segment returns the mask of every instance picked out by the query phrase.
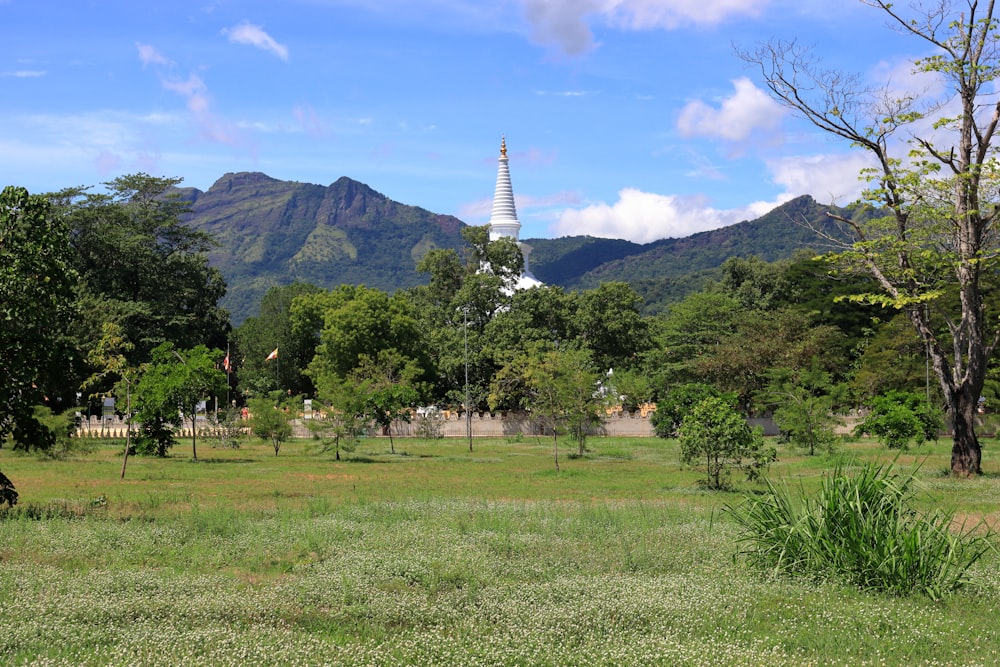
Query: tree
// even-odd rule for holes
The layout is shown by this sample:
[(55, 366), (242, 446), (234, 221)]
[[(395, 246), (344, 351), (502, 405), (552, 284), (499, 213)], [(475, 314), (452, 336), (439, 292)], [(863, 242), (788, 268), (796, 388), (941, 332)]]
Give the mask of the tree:
[(816, 363), (809, 368), (794, 372), (783, 369), (775, 369), (771, 375), (771, 381), (766, 391), (766, 400), (772, 409), (775, 422), (788, 437), (791, 443), (808, 451), (811, 457), (817, 449), (832, 451), (836, 441), (835, 426), (841, 422), (833, 413), (835, 398), (830, 374)]
[(390, 295), (380, 290), (363, 287), (341, 288), (347, 298), (335, 300), (334, 307), (322, 312), (323, 326), (315, 356), (308, 370), (316, 383), (323, 374), (332, 374), (340, 378), (345, 378), (359, 365), (362, 355), (375, 360), (381, 350), (394, 349), (407, 358), (418, 362), (422, 375), (428, 364), (426, 343), (412, 303), (401, 293)]
[(711, 385), (700, 383), (686, 383), (673, 386), (666, 395), (657, 402), (656, 410), (651, 417), (651, 423), (657, 436), (664, 438), (674, 438), (680, 436), (680, 428), (684, 418), (692, 409), (696, 405), (709, 398), (723, 398), (730, 403), (735, 401), (735, 396), (731, 394), (724, 394)]
[[(215, 243), (209, 235), (183, 224), (190, 205), (175, 190), (181, 179), (154, 177), (141, 173), (122, 176), (104, 184), (106, 192), (92, 193), (88, 188), (72, 188), (48, 195), (55, 212), (69, 225), (74, 264), (83, 282), (78, 298), (82, 319), (75, 334), (85, 352), (95, 347), (106, 322), (115, 322), (135, 348), (125, 355), (129, 366), (136, 367), (149, 360), (152, 349), (166, 340), (183, 350), (201, 344), (220, 349), (226, 344), (230, 327), (228, 313), (217, 305), (227, 288), (220, 272), (208, 264), (206, 253)], [(93, 370), (83, 369), (79, 379), (89, 376)]]
[(651, 347), (647, 320), (640, 314), (642, 299), (627, 282), (605, 282), (596, 288), (578, 293), (576, 297), (576, 315), (574, 324), (584, 344), (592, 350), (595, 364), (601, 370), (624, 370), (635, 365), (639, 355)]
[(165, 342), (152, 350), (152, 361), (146, 366), (136, 387), (135, 396), (136, 415), (141, 423), (137, 449), (164, 457), (168, 448), (173, 445), (173, 428), (181, 426), (184, 415), (191, 419), (193, 459), (197, 460), (196, 438), (197, 434), (197, 407), (203, 399), (225, 393), (226, 383), (225, 375), (217, 366), (223, 352), (200, 345), (188, 350), (177, 351), (170, 342)]
[(11, 435), (14, 449), (46, 449), (53, 444), (55, 436), (36, 419), (34, 406), (45, 402), (49, 389), (48, 374), (50, 363), (57, 352), (53, 340), (58, 332), (66, 330), (74, 316), (73, 302), (76, 273), (72, 265), (68, 228), (63, 220), (52, 214), (50, 205), (44, 197), (30, 195), (25, 188), (7, 187), (0, 194), (0, 341), (0, 446)]
[(265, 398), (257, 398), (250, 401), (251, 419), (251, 430), (255, 436), (270, 442), (277, 457), (282, 443), (292, 435), (291, 416), (279, 405), (275, 405), (273, 400)]
[(702, 380), (698, 365), (700, 359), (706, 354), (711, 352), (737, 329), (737, 315), (740, 311), (739, 301), (729, 295), (716, 291), (693, 292), (682, 301), (672, 306), (667, 314), (660, 319), (654, 336), (658, 348), (648, 356), (652, 374), (656, 375), (660, 388), (664, 389), (671, 384), (697, 382)]
[(305, 420), (307, 428), (318, 438), (322, 440), (324, 452), (332, 446), (335, 452), (335, 460), (341, 460), (341, 450), (353, 451), (354, 444), (364, 430), (365, 395), (361, 387), (350, 381), (338, 381), (332, 386), (326, 385), (320, 392), (321, 400), (326, 404), (324, 409), (309, 420)]
[(997, 315), (989, 313), (980, 282), (997, 269), (997, 238), (993, 230), (998, 217), (996, 139), (1000, 109), (994, 97), (1000, 66), (998, 58), (998, 22), (994, 3), (937, 1), (912, 5), (912, 13), (885, 0), (861, 0), (880, 11), (904, 34), (915, 38), (932, 53), (913, 62), (916, 70), (936, 77), (943, 84), (944, 93), (897, 94), (888, 83), (878, 89), (865, 86), (856, 77), (817, 68), (815, 59), (796, 43), (776, 40), (740, 55), (760, 69), (764, 82), (775, 98), (824, 131), (865, 150), (874, 162), (861, 175), (870, 183), (862, 200), (884, 209), (887, 216), (868, 221), (833, 215), (851, 239), (837, 258), (846, 266), (870, 274), (880, 289), (856, 296), (859, 300), (894, 307), (905, 313), (929, 351), (932, 365), (948, 407), (953, 436), (951, 471), (959, 477), (981, 473), (981, 450), (973, 422), (990, 360), (1000, 334)]
[(750, 427), (745, 418), (725, 399), (718, 397), (709, 397), (696, 404), (682, 422), (680, 432), (681, 458), (683, 463), (693, 465), (704, 460), (706, 476), (705, 485), (713, 490), (727, 488), (730, 468), (736, 467), (745, 471), (748, 480), (757, 479), (761, 469), (776, 459), (775, 448), (765, 446), (762, 432), (759, 427)]
[(936, 440), (942, 422), (924, 396), (906, 391), (890, 391), (883, 395), (872, 398), (869, 403), (870, 411), (863, 421), (855, 427), (854, 435), (859, 437), (866, 434), (874, 435), (890, 449), (907, 449), (911, 442), (915, 442), (918, 446), (927, 440)]
[(419, 400), (420, 394), (416, 387), (421, 370), (415, 361), (406, 357), (393, 349), (379, 351), (378, 355), (373, 358), (362, 354), (358, 366), (351, 374), (350, 379), (355, 385), (354, 391), (365, 397), (362, 404), (362, 413), (365, 418), (377, 424), (382, 433), (389, 436), (391, 452), (395, 454), (391, 425), (397, 420), (409, 423), (412, 418), (411, 410)]
[(605, 400), (598, 387), (600, 376), (594, 368), (590, 350), (570, 345), (558, 347), (537, 343), (503, 367), (494, 379), (489, 399), (492, 408), (516, 396), (520, 404), (548, 426), (552, 433), (555, 468), (559, 471), (558, 440), (559, 432), (568, 433), (578, 445), (579, 456), (585, 453), (586, 439), (590, 430), (603, 424)]
[(93, 386), (103, 386), (107, 378), (117, 379), (109, 392), (120, 400), (124, 394), (126, 426), (126, 440), (120, 477), (124, 480), (128, 460), (132, 446), (131, 438), (132, 432), (132, 393), (139, 376), (140, 369), (128, 365), (126, 354), (135, 347), (125, 338), (121, 327), (118, 323), (108, 322), (102, 327), (103, 334), (95, 346), (88, 354), (87, 361), (98, 370), (82, 385), (83, 389)]
[[(312, 395), (314, 391), (313, 383), (305, 370), (315, 354), (322, 322), (313, 331), (304, 326), (298, 326), (292, 307), (296, 300), (321, 293), (320, 288), (303, 282), (269, 289), (261, 301), (258, 315), (246, 319), (234, 332), (236, 347), (234, 358), (241, 359), (237, 371), (240, 388), (259, 397), (275, 390), (290, 391), (294, 394)], [(264, 360), (277, 347), (280, 352), (280, 363), (276, 366)]]

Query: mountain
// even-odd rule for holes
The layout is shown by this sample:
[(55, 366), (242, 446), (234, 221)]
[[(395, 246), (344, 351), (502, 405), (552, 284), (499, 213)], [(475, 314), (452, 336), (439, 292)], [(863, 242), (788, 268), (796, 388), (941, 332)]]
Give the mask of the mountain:
[(533, 272), (540, 280), (569, 288), (590, 288), (607, 281), (629, 282), (645, 300), (649, 309), (654, 311), (700, 288), (709, 280), (718, 276), (720, 267), (730, 257), (746, 257), (755, 255), (769, 262), (790, 257), (799, 249), (826, 250), (833, 246), (817, 234), (817, 230), (830, 237), (846, 240), (843, 229), (825, 213), (832, 211), (848, 217), (862, 218), (872, 213), (863, 209), (822, 206), (806, 194), (790, 201), (757, 219), (680, 238), (669, 238), (641, 245), (628, 242), (587, 237), (530, 240)]
[(459, 219), (395, 202), (363, 184), (345, 177), (327, 186), (277, 180), (261, 173), (232, 173), (224, 175), (205, 192), (192, 188), (179, 188), (177, 193), (191, 205), (187, 225), (212, 235), (220, 245), (208, 254), (210, 263), (221, 271), (229, 287), (222, 305), (229, 309), (235, 324), (255, 313), (261, 299), (270, 287), (300, 281), (327, 288), (343, 283), (363, 284), (388, 291), (419, 285), (423, 278), (414, 268), (430, 248), (460, 248), (464, 243), (459, 232), (463, 224)]
[[(426, 280), (414, 268), (430, 248), (463, 248), (460, 219), (395, 202), (364, 184), (344, 177), (327, 186), (277, 180), (261, 173), (229, 173), (204, 192), (190, 187), (176, 190), (192, 206), (186, 224), (215, 236), (220, 245), (209, 254), (209, 262), (223, 273), (229, 288), (222, 305), (230, 310), (235, 325), (255, 313), (263, 294), (271, 287), (301, 280), (327, 289), (343, 283), (362, 284), (389, 291), (415, 286)], [(654, 312), (696, 290), (716, 275), (727, 257), (756, 255), (768, 261), (789, 257), (800, 248), (822, 249), (813, 226), (835, 235), (839, 231), (825, 214), (829, 209), (805, 195), (781, 206), (758, 219), (686, 237), (642, 243), (582, 236), (551, 239), (529, 239), (533, 273), (543, 282), (572, 289), (593, 287), (603, 281), (627, 281), (645, 298), (649, 311)], [(858, 213), (838, 208), (841, 213)]]

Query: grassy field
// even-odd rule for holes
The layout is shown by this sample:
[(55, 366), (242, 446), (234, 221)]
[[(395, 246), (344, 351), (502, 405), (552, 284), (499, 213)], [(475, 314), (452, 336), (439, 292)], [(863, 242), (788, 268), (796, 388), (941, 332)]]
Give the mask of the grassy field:
[[(698, 487), (699, 472), (679, 466), (677, 443), (655, 439), (594, 439), (587, 457), (571, 458), (568, 444), (555, 473), (549, 440), (477, 440), (472, 453), (464, 440), (397, 440), (393, 456), (387, 440), (371, 439), (340, 463), (305, 440), (285, 444), (277, 457), (267, 443), (249, 443), (234, 451), (199, 442), (199, 462), (190, 460), (190, 442), (181, 442), (167, 459), (131, 458), (125, 481), (118, 479), (121, 459), (110, 445), (68, 460), (45, 461), (0, 450), (0, 469), (16, 483), (22, 503), (0, 520), (0, 665), (1000, 665), (1000, 557), (993, 553), (975, 567), (976, 584), (939, 604), (922, 597), (890, 598), (831, 583), (767, 578), (734, 559), (736, 530), (724, 507), (763, 487), (744, 485), (735, 493), (709, 493)], [(949, 443), (943, 441), (898, 459), (903, 466), (921, 464), (922, 504), (959, 508), (962, 517), (995, 525), (1000, 518), (1000, 474), (988, 442), (984, 477), (963, 483), (947, 477)], [(781, 451), (769, 474), (810, 492), (834, 460)], [(868, 442), (845, 445), (842, 455), (888, 459), (887, 452)]]

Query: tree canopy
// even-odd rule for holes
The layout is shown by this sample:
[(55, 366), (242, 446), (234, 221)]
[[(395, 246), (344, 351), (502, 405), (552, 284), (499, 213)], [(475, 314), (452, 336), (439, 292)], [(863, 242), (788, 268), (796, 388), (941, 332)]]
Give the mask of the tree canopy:
[(858, 300), (903, 311), (924, 343), (948, 409), (953, 432), (952, 473), (971, 476), (981, 471), (981, 448), (975, 432), (975, 413), (987, 374), (988, 364), (1000, 336), (999, 319), (983, 292), (983, 279), (996, 271), (999, 247), (994, 228), (1000, 209), (996, 139), (1000, 110), (995, 98), (995, 83), (1000, 75), (998, 19), (994, 3), (938, 1), (918, 2), (905, 7), (881, 0), (862, 0), (928, 52), (913, 62), (914, 68), (942, 84), (919, 93), (899, 93), (890, 81), (877, 87), (864, 84), (855, 76), (821, 68), (811, 52), (796, 42), (777, 39), (740, 54), (757, 68), (772, 96), (823, 131), (865, 151), (872, 160), (861, 176), (869, 183), (862, 199), (885, 214), (868, 220), (833, 213), (848, 241), (826, 234), (826, 240), (841, 246), (834, 258), (844, 269), (864, 272), (872, 278), (875, 289), (855, 295)]

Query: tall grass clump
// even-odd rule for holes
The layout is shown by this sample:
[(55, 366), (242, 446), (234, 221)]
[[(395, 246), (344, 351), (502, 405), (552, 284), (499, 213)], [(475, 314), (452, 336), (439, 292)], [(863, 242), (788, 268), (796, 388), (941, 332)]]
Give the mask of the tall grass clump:
[(746, 499), (740, 506), (727, 508), (740, 526), (740, 553), (754, 566), (784, 574), (843, 580), (862, 589), (897, 595), (923, 593), (936, 601), (969, 583), (969, 568), (992, 548), (987, 535), (975, 535), (976, 528), (951, 532), (955, 512), (936, 509), (923, 515), (914, 510), (915, 471), (903, 472), (894, 463), (881, 464), (867, 462), (850, 476), (841, 464), (825, 476), (817, 495), (796, 500), (786, 487), (767, 482), (767, 493)]

